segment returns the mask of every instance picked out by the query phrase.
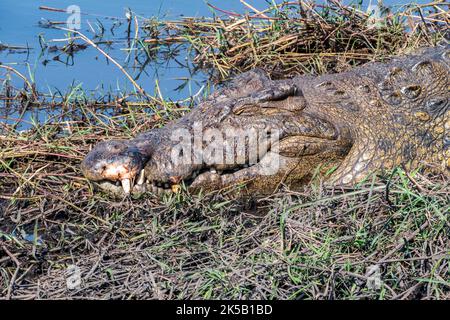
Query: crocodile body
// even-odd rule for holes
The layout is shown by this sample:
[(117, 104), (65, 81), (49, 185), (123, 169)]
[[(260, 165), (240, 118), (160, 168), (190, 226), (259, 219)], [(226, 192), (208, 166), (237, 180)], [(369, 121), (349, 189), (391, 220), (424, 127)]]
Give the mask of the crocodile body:
[[(95, 181), (122, 181), (126, 192), (138, 190), (162, 191), (183, 181), (192, 189), (214, 190), (245, 184), (245, 191), (252, 193), (271, 193), (283, 184), (292, 187), (303, 185), (319, 174), (330, 184), (355, 184), (374, 172), (386, 171), (398, 166), (411, 170), (423, 167), (427, 170), (449, 173), (450, 163), (449, 67), (450, 61), (449, 46), (422, 49), (412, 54), (393, 58), (384, 63), (373, 62), (343, 73), (318, 76), (300, 76), (292, 79), (272, 81), (263, 72), (256, 70), (240, 75), (227, 87), (217, 92), (188, 114), (163, 128), (150, 131), (127, 141), (106, 141), (99, 144), (88, 154), (82, 164), (82, 171), (88, 179)], [(257, 140), (260, 150), (256, 160), (249, 154), (255, 140), (246, 137), (240, 150), (234, 140), (230, 146), (229, 139), (202, 139), (200, 147), (224, 149), (224, 155), (234, 155), (234, 162), (219, 161), (206, 157), (196, 162), (176, 161), (173, 150), (179, 150), (180, 140), (174, 138), (174, 132), (181, 131), (183, 136), (195, 135), (196, 130), (222, 132), (223, 136), (241, 129), (248, 133), (253, 130), (271, 135), (276, 131), (276, 139)], [(195, 146), (195, 137), (191, 141)]]

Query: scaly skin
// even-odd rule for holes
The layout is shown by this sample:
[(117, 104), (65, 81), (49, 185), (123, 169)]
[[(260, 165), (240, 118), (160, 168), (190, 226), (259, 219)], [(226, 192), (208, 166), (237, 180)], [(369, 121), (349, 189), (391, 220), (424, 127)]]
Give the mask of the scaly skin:
[[(412, 55), (395, 58), (386, 63), (369, 63), (345, 73), (324, 75), (319, 77), (303, 76), (288, 80), (271, 81), (261, 71), (255, 70), (237, 77), (229, 87), (217, 92), (187, 115), (161, 129), (143, 134), (132, 140), (118, 142), (125, 148), (118, 154), (105, 147), (119, 143), (112, 141), (103, 143), (94, 148), (84, 161), (82, 167), (86, 178), (95, 181), (117, 181), (129, 176), (135, 177), (145, 163), (144, 172), (133, 190), (159, 192), (183, 181), (193, 190), (215, 190), (245, 184), (244, 192), (262, 194), (273, 192), (282, 184), (295, 188), (308, 182), (315, 173), (321, 175), (331, 184), (354, 184), (373, 172), (379, 172), (403, 165), (409, 171), (425, 165), (430, 170), (449, 172), (450, 159), (449, 72), (449, 46), (421, 50)], [(203, 130), (216, 129), (226, 133), (238, 128), (248, 130), (255, 128), (279, 133), (279, 140), (267, 142), (256, 163), (251, 163), (247, 156), (233, 163), (206, 162), (195, 164), (173, 162), (172, 152), (179, 143), (170, 138), (174, 131), (181, 128), (192, 134), (198, 121), (202, 123)], [(124, 174), (112, 176), (102, 163), (109, 162), (114, 169), (120, 167)], [(280, 168), (268, 175), (266, 169), (271, 167), (275, 158)], [(103, 183), (109, 190), (120, 193), (120, 188), (112, 190), (111, 185)], [(245, 145), (247, 151), (253, 141), (247, 141)], [(323, 175), (336, 167), (331, 176)]]

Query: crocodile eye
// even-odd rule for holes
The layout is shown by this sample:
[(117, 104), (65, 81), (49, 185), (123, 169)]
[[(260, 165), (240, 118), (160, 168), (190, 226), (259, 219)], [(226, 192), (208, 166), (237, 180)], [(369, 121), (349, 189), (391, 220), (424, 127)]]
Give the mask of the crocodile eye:
[(410, 99), (414, 99), (418, 97), (421, 93), (422, 89), (419, 85), (412, 85), (401, 88), (401, 92), (403, 93), (403, 95)]

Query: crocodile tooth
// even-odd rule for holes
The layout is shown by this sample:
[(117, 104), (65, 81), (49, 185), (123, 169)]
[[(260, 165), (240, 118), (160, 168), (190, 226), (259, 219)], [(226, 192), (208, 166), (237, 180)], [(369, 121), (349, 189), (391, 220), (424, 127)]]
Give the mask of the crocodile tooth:
[(217, 173), (216, 169), (214, 168), (210, 168), (210, 172), (213, 173)]
[(129, 194), (131, 190), (131, 180), (129, 179), (125, 179), (121, 180), (121, 182), (123, 189), (125, 193), (125, 194)]
[(143, 169), (142, 169), (139, 175), (139, 177), (137, 183), (139, 185), (140, 185), (144, 184), (145, 180), (145, 173)]

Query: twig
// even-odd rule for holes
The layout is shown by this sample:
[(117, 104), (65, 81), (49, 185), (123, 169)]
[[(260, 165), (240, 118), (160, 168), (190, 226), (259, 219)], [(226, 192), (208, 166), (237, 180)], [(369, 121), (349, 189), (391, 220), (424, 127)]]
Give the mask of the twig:
[(6, 253), (16, 265), (16, 268), (14, 273), (11, 279), (9, 284), (7, 293), (6, 298), (8, 300), (10, 300), (13, 287), (19, 271), (20, 269), (20, 265), (21, 265), (19, 261), (6, 247), (7, 246), (2, 246), (3, 249)]

